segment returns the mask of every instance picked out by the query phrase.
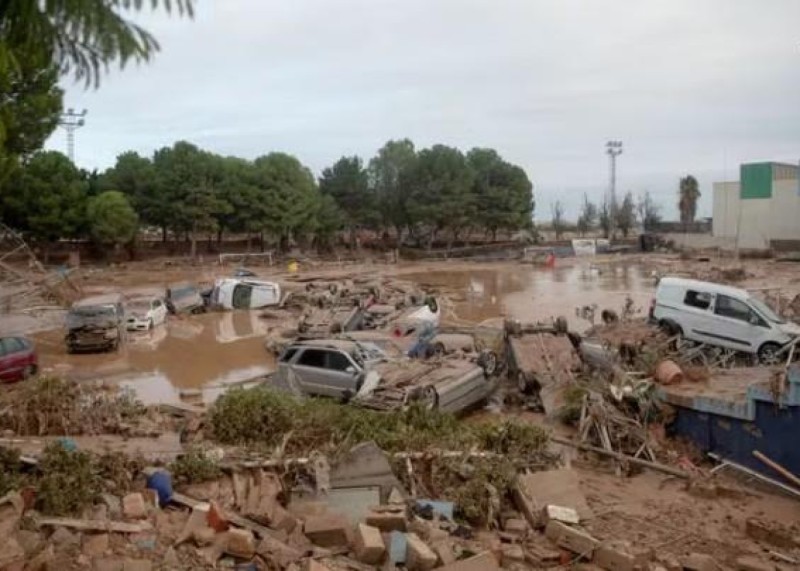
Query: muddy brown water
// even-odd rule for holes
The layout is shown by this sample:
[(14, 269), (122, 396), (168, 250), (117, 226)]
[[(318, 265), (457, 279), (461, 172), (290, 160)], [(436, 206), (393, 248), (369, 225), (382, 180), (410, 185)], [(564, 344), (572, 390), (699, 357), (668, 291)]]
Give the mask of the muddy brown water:
[[(226, 388), (263, 375), (274, 370), (274, 360), (264, 347), (264, 337), (270, 324), (260, 317), (260, 311), (236, 311), (170, 318), (167, 323), (145, 334), (129, 334), (129, 340), (116, 353), (67, 355), (63, 341), (64, 329), (57, 329), (35, 334), (42, 370), (79, 379), (104, 378), (132, 388), (145, 403), (174, 402), (210, 402)], [(583, 330), (590, 324), (575, 317), (575, 307), (594, 304), (620, 311), (627, 295), (631, 295), (638, 307), (646, 308), (653, 291), (653, 281), (638, 265), (617, 263), (603, 264), (577, 262), (572, 265), (548, 269), (525, 265), (460, 265), (453, 269), (440, 269), (444, 264), (424, 268), (404, 267), (400, 272), (389, 267), (387, 273), (400, 273), (403, 278), (440, 291), (450, 300), (444, 303), (444, 324), (476, 323), (491, 318), (512, 316), (523, 321), (547, 320), (558, 315), (567, 316), (572, 329)]]

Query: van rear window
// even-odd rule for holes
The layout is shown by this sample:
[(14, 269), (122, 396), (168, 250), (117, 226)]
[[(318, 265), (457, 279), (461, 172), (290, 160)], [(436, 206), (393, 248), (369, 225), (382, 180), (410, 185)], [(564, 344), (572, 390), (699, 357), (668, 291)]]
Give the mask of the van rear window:
[(684, 304), (693, 307), (706, 310), (710, 307), (712, 295), (706, 292), (700, 292), (692, 290), (687, 290), (684, 300)]

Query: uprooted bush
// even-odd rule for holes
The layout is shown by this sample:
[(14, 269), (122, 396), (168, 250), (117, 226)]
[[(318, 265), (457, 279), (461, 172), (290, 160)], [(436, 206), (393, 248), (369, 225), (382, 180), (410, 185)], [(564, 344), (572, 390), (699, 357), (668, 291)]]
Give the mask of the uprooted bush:
[(179, 457), (169, 466), (169, 470), (175, 482), (179, 484), (188, 484), (199, 483), (216, 479), (221, 475), (220, 463), (200, 448), (192, 448), (186, 453)]
[(19, 450), (4, 447), (0, 447), (0, 496), (3, 496), (9, 492), (18, 489), (22, 484), (24, 480), (22, 473), (22, 464)]
[(46, 446), (39, 463), (41, 476), (36, 484), (36, 508), (43, 513), (61, 516), (79, 514), (83, 509), (92, 505), (102, 491), (102, 483), (91, 454), (87, 452), (68, 449), (59, 442), (53, 442)]
[(6, 405), (0, 416), (0, 429), (11, 430), (18, 435), (28, 436), (93, 434), (122, 432), (145, 413), (145, 407), (128, 393), (102, 387), (95, 384), (74, 382), (55, 377), (44, 376), (15, 387), (2, 395), (2, 402)]
[(543, 450), (547, 440), (547, 433), (539, 427), (510, 421), (475, 423), (461, 422), (451, 415), (429, 410), (416, 406), (389, 412), (380, 412), (320, 399), (301, 399), (264, 387), (233, 390), (222, 396), (211, 409), (210, 420), (213, 437), (221, 443), (256, 445), (268, 447), (285, 446), (284, 452), (288, 454), (305, 454), (313, 450), (334, 454), (361, 442), (373, 441), (386, 452), (438, 450), (462, 450), (475, 449), (511, 455), (531, 455)]

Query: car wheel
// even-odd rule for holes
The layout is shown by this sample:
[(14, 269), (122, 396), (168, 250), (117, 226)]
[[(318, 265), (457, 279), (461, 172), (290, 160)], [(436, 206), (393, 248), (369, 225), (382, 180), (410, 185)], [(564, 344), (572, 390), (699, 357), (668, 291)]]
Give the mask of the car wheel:
[(781, 350), (781, 346), (776, 343), (765, 343), (758, 349), (758, 359), (761, 364), (766, 365), (775, 365), (781, 362), (782, 358), (779, 354)]
[(29, 379), (30, 377), (34, 376), (37, 372), (37, 366), (33, 364), (31, 364), (24, 368), (22, 376), (23, 380)]
[(516, 384), (519, 391), (523, 394), (528, 394), (530, 388), (530, 384), (527, 377), (524, 372), (518, 370), (516, 377)]
[(421, 395), (419, 401), (426, 410), (432, 411), (438, 409), (438, 395), (434, 387), (430, 386), (426, 386), (423, 390)]
[(492, 351), (484, 351), (479, 355), (478, 364), (483, 368), (484, 372), (487, 376), (492, 376), (497, 373), (499, 360), (496, 353)]
[(443, 343), (439, 342), (438, 342), (433, 345), (433, 355), (437, 357), (441, 357), (445, 355), (446, 351), (446, 349)]

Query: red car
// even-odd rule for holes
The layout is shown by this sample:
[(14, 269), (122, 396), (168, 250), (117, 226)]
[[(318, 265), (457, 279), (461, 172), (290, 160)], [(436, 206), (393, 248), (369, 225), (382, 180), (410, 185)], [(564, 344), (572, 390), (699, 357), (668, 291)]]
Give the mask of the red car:
[(0, 381), (5, 382), (11, 382), (25, 379), (37, 373), (38, 368), (38, 360), (34, 345), (30, 340), (22, 337), (0, 337)]

